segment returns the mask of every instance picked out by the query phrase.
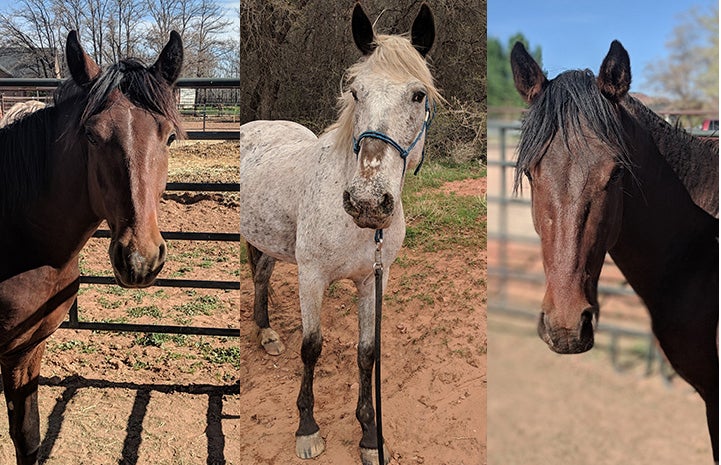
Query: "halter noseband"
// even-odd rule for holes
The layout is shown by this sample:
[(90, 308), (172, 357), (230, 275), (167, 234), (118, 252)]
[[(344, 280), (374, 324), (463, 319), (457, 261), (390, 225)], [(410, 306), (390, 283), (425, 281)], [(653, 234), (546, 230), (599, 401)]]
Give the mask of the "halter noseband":
[[(390, 145), (398, 151), (404, 163), (403, 168), (403, 174), (405, 174), (406, 166), (406, 160), (409, 154), (421, 138), (427, 131), (430, 126), (435, 115), (436, 108), (434, 104), (432, 113), (430, 109), (428, 96), (425, 100), (425, 117), (421, 129), (411, 144), (405, 149), (393, 139), (382, 132), (371, 130), (365, 131), (360, 134), (357, 139), (353, 137), (353, 151), (357, 158), (360, 151), (360, 143), (365, 138), (374, 138), (382, 141)], [(414, 175), (417, 175), (424, 161), (425, 155), (425, 146), (424, 146), (420, 162), (414, 171)]]

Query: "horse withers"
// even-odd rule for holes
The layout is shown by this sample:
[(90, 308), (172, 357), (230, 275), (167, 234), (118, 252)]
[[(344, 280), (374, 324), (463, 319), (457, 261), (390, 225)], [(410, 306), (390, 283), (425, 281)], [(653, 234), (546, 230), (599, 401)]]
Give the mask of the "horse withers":
[[(315, 457), (323, 452), (325, 445), (313, 415), (313, 375), (322, 347), (320, 316), (323, 294), (330, 283), (340, 279), (351, 279), (357, 288), (359, 328), (358, 359), (360, 378), (356, 416), (362, 428), (361, 459), (364, 464), (378, 464), (376, 427), (371, 396), (371, 372), (374, 362), (374, 279), (375, 229), (384, 228), (383, 258), (384, 288), (388, 278), (388, 271), (402, 244), (405, 228), (401, 192), (406, 172), (421, 163), (425, 136), (432, 109), (440, 97), (424, 57), (432, 47), (435, 31), (431, 10), (424, 4), (414, 21), (409, 39), (403, 36), (375, 35), (370, 21), (359, 5), (355, 6), (352, 19), (353, 39), (364, 57), (347, 71), (339, 119), (319, 137), (301, 125), (285, 121), (254, 121), (240, 127), (240, 232), (247, 241), (255, 288), (254, 315), (262, 345), (269, 354), (277, 355), (284, 350), (278, 334), (270, 328), (268, 314), (268, 284), (276, 260), (297, 263), (303, 338), (301, 350), (304, 372), (297, 403), (300, 419), (296, 437), (296, 454), (302, 458)], [(386, 464), (391, 457), (384, 452)]]
[(104, 219), (112, 230), (109, 254), (116, 281), (123, 287), (143, 287), (151, 285), (165, 263), (166, 249), (157, 224), (159, 201), (167, 179), (168, 146), (182, 131), (173, 93), (173, 85), (181, 71), (183, 52), (181, 37), (174, 31), (155, 63), (149, 67), (132, 58), (122, 60), (103, 71), (82, 49), (76, 33), (72, 30), (67, 37), (66, 56), (72, 78), (62, 83), (55, 92), (54, 104), (30, 114), (0, 130), (0, 245), (5, 252), (0, 263), (0, 363), (12, 439), (16, 450), (17, 464), (37, 464), (40, 444), (38, 401), (38, 383), (40, 364), (46, 340), (62, 322), (77, 293), (79, 285), (78, 253)]
[(718, 362), (717, 339), (718, 317), (718, 166), (718, 143), (704, 143), (665, 123), (627, 93), (631, 84), (630, 58), (620, 43), (614, 40), (596, 78), (589, 70), (567, 71), (549, 81), (520, 42), (512, 49), (511, 60), (515, 86), (530, 108), (523, 121), (518, 152), (515, 186), (518, 190), (524, 175), (531, 187), (533, 223), (540, 238), (547, 287), (538, 322), (538, 333), (553, 351), (566, 354), (591, 350), (599, 315), (597, 288), (605, 253), (609, 254), (649, 310), (653, 331), (672, 366), (704, 399), (714, 458), (718, 463)]

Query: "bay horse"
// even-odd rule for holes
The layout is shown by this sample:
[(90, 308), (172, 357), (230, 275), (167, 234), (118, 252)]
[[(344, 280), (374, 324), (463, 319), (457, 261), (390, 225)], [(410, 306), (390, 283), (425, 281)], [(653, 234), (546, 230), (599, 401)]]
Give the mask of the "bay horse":
[[(345, 88), (340, 98), (340, 118), (319, 137), (301, 125), (286, 121), (254, 121), (240, 126), (240, 234), (247, 241), (255, 288), (254, 317), (261, 344), (270, 355), (279, 355), (285, 349), (277, 333), (270, 328), (268, 313), (268, 285), (276, 259), (297, 264), (303, 337), (301, 351), (304, 371), (297, 403), (300, 419), (296, 435), (296, 454), (302, 458), (316, 457), (324, 451), (325, 445), (314, 417), (313, 375), (322, 347), (320, 320), (323, 293), (333, 281), (351, 278), (358, 291), (359, 341), (358, 345), (359, 393), (356, 415), (362, 429), (360, 448), (362, 464), (378, 464), (376, 429), (371, 393), (371, 372), (374, 362), (374, 229), (384, 229), (383, 254), (384, 288), (388, 280), (388, 271), (403, 242), (405, 230), (401, 193), (406, 172), (421, 163), (425, 136), (433, 108), (440, 98), (425, 58), (435, 38), (433, 17), (427, 5), (423, 4), (413, 23), (410, 38), (397, 35), (377, 35), (362, 8), (357, 3), (352, 16), (352, 38), (364, 57), (347, 70)], [(384, 452), (385, 464), (391, 457)]]
[[(718, 144), (705, 145), (654, 117), (628, 94), (631, 81), (630, 58), (620, 42), (614, 40), (596, 78), (590, 70), (566, 71), (550, 81), (520, 42), (512, 49), (511, 62), (516, 88), (530, 107), (523, 121), (519, 146), (514, 190), (518, 190), (525, 175), (530, 183), (533, 224), (540, 237), (546, 283), (538, 325), (538, 334), (554, 352), (569, 354), (591, 350), (599, 314), (597, 285), (604, 258), (607, 251), (650, 312), (653, 331), (673, 368), (699, 393), (705, 403), (714, 459), (718, 461), (718, 268), (718, 196), (698, 188), (692, 197), (684, 183), (693, 184), (694, 176), (709, 177), (701, 168), (685, 169), (681, 167), (707, 163), (699, 158), (699, 151), (717, 152), (708, 156), (718, 164)], [(715, 182), (697, 181), (711, 189), (718, 189), (718, 167)]]
[(168, 146), (182, 131), (172, 88), (182, 68), (183, 49), (180, 35), (174, 31), (155, 63), (149, 67), (132, 58), (122, 60), (103, 71), (83, 50), (75, 31), (70, 31), (66, 43), (66, 56), (71, 78), (63, 82), (54, 93), (54, 104), (33, 113), (0, 130), (0, 246), (4, 251), (0, 266), (0, 363), (10, 427), (18, 465), (37, 464), (40, 444), (38, 401), (38, 378), (45, 341), (59, 326), (76, 296), (79, 285), (78, 253), (104, 219), (112, 230), (109, 254), (116, 281), (122, 286), (132, 288), (150, 286), (165, 263), (166, 248), (157, 225), (159, 201), (167, 179)]

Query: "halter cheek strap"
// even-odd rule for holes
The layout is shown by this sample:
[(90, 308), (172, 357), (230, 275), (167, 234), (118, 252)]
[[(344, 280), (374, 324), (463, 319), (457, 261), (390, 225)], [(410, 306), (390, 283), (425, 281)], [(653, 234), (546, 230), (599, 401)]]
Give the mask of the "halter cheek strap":
[[(425, 117), (421, 129), (411, 144), (405, 149), (393, 139), (382, 132), (370, 130), (360, 134), (357, 139), (353, 137), (353, 151), (357, 157), (360, 151), (360, 143), (365, 138), (372, 138), (380, 140), (390, 145), (397, 150), (404, 163), (403, 168), (403, 174), (405, 174), (407, 157), (419, 141), (426, 133), (431, 124), (436, 112), (436, 108), (434, 104), (432, 113), (430, 109), (428, 99), (426, 96), (425, 105)], [(424, 146), (420, 162), (414, 171), (414, 175), (417, 175), (424, 161), (425, 155), (425, 146)]]

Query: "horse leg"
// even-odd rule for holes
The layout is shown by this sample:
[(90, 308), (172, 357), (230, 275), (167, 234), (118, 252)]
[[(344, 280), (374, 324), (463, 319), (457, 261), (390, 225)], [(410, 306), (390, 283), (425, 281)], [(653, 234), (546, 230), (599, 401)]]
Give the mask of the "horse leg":
[(320, 325), (320, 315), (323, 293), (329, 284), (320, 277), (304, 272), (299, 267), (299, 291), (301, 311), (303, 336), (301, 352), (301, 356), (304, 366), (302, 382), (297, 401), (300, 419), (298, 429), (296, 433), (296, 455), (301, 458), (313, 458), (321, 454), (325, 449), (325, 444), (313, 415), (314, 401), (313, 387), (314, 369), (322, 349), (322, 335)]
[(276, 260), (248, 243), (247, 247), (254, 283), (255, 296), (254, 299), (254, 318), (257, 328), (257, 337), (260, 344), (269, 355), (280, 355), (285, 349), (278, 334), (269, 326), (268, 306), (269, 298), (270, 280)]
[[(359, 329), (359, 337), (357, 361), (359, 369), (359, 393), (356, 415), (362, 429), (362, 438), (360, 442), (361, 461), (363, 465), (379, 465), (377, 433), (372, 397), (372, 378), (375, 359), (374, 347), (375, 337), (375, 284), (372, 276), (364, 281), (355, 282), (358, 291), (359, 301), (358, 307)], [(384, 465), (390, 462), (390, 453), (384, 441)], [(384, 274), (384, 289), (387, 283), (388, 269)]]
[(2, 358), (2, 376), (9, 420), (9, 432), (15, 446), (17, 465), (34, 465), (38, 463), (38, 457), (40, 442), (38, 401), (38, 385), (41, 360), (46, 342), (42, 342), (28, 352), (10, 357)]
[[(711, 330), (701, 321), (696, 326), (692, 327), (683, 323), (674, 322), (661, 331), (657, 331), (658, 340), (668, 360), (678, 374), (690, 384), (699, 394), (705, 402), (708, 427), (711, 439), (713, 456), (717, 464), (719, 460), (719, 363), (716, 341), (715, 327)], [(689, 341), (693, 341), (693, 347), (689, 346)]]

